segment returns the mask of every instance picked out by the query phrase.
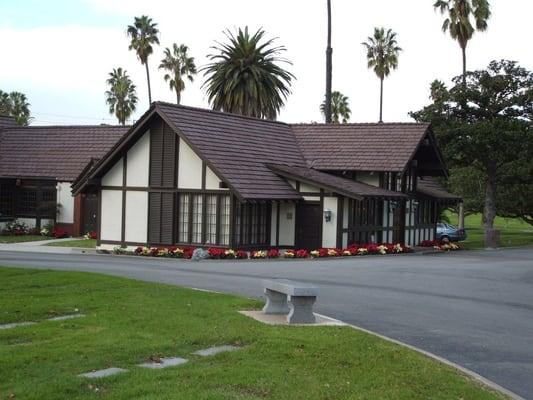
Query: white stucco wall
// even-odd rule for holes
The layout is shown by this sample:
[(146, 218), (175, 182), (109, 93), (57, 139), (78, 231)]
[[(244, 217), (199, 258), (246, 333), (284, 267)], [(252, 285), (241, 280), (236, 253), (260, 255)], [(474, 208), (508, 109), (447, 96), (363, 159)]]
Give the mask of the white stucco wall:
[(104, 175), (101, 181), (102, 186), (122, 186), (123, 180), (123, 162), (122, 158), (117, 161), (115, 165)]
[(148, 192), (132, 191), (126, 191), (125, 234), (125, 241), (130, 242), (136, 242), (143, 243), (147, 242), (147, 228), (148, 206)]
[(296, 213), (295, 212), (295, 203), (281, 203), (280, 208), (280, 222), (279, 237), (280, 247), (285, 246), (294, 246), (295, 226)]
[(320, 191), (320, 189), (318, 187), (306, 184), (307, 183), (300, 183), (300, 192), (306, 192), (319, 193)]
[(71, 192), (71, 186), (70, 182), (59, 182), (56, 187), (57, 193), (57, 200), (58, 208), (59, 212), (57, 216), (57, 223), (74, 223), (74, 198)]
[(208, 167), (206, 167), (206, 189), (209, 190), (221, 190), (219, 189), (225, 190), (229, 190), (226, 188), (221, 188), (220, 185), (221, 181), (213, 171)]
[[(122, 192), (118, 190), (102, 190), (101, 195), (101, 207), (100, 236), (101, 240), (110, 240), (117, 241), (121, 240), (122, 209)], [(144, 222), (146, 225), (146, 218)]]
[(134, 187), (147, 187), (149, 184), (149, 170), (150, 148), (150, 133), (148, 130), (127, 153), (127, 186)]
[(360, 182), (366, 183), (366, 184), (379, 187), (379, 174), (376, 172), (357, 172), (356, 176), (356, 180)]
[(180, 138), (179, 147), (178, 183), (178, 188), (183, 189), (201, 189), (202, 181), (202, 161), (198, 155)]
[(322, 247), (327, 248), (332, 248), (336, 247), (337, 237), (336, 238), (337, 230), (338, 204), (338, 199), (335, 197), (324, 197), (324, 207), (323, 211), (330, 209), (332, 213), (331, 219), (328, 223), (322, 215), (323, 220), (322, 229)]

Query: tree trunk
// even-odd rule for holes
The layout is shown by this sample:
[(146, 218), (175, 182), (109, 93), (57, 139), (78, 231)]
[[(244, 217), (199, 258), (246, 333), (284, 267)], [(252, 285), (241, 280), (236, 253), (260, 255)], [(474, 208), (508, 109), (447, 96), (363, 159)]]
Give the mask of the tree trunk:
[(326, 88), (325, 111), (325, 123), (331, 123), (331, 103), (332, 81), (332, 59), (331, 36), (331, 0), (327, 0), (327, 5), (328, 26), (327, 37), (326, 63)]
[(148, 90), (149, 101), (149, 105), (150, 107), (152, 103), (151, 96), (151, 91), (150, 78), (149, 73), (148, 60), (146, 60), (145, 65), (147, 78)]
[(177, 103), (179, 106), (181, 98), (181, 94), (180, 91), (177, 90), (176, 92), (177, 98)]
[(462, 58), (463, 68), (462, 79), (463, 87), (466, 88), (466, 71), (467, 73), (466, 64), (466, 44), (463, 48), (463, 46), (461, 47), (462, 51)]
[(483, 215), (484, 229), (492, 229), (494, 221), (496, 214), (496, 168), (491, 165), (487, 172), (486, 190), (485, 197), (485, 201)]
[(382, 118), (383, 112), (383, 83), (384, 79), (382, 77), (380, 80), (380, 109), (379, 122), (382, 123), (383, 123), (383, 116)]
[(458, 225), (459, 230), (460, 229), (464, 229), (465, 215), (464, 208), (464, 204), (462, 201), (459, 205)]

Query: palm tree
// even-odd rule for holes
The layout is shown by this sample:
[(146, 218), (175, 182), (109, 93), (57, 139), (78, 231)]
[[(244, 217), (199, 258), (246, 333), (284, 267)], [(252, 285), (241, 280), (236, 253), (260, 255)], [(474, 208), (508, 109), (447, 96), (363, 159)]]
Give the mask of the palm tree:
[(368, 41), (362, 43), (367, 51), (368, 68), (372, 68), (380, 80), (380, 115), (379, 122), (383, 122), (382, 114), (383, 108), (383, 84), (384, 78), (388, 76), (392, 69), (396, 69), (398, 66), (398, 58), (399, 52), (403, 50), (397, 45), (396, 36), (397, 34), (390, 29), (385, 32), (385, 28), (375, 28), (373, 37), (368, 37)]
[(170, 72), (164, 75), (165, 81), (169, 83), (170, 90), (176, 90), (177, 104), (180, 104), (181, 94), (185, 87), (185, 83), (183, 79), (185, 75), (190, 82), (194, 80), (193, 76), (197, 73), (194, 57), (188, 57), (188, 46), (181, 44), (178, 48), (178, 44), (174, 43), (172, 53), (169, 48), (166, 48), (164, 53), (165, 57), (161, 62), (158, 69), (164, 69)]
[(206, 79), (202, 87), (206, 88), (207, 95), (213, 109), (238, 114), (260, 118), (275, 119), (290, 92), (289, 86), (294, 75), (279, 66), (278, 62), (292, 64), (287, 59), (279, 57), (279, 54), (286, 50), (284, 46), (273, 46), (275, 38), (262, 41), (265, 34), (264, 30), (260, 29), (250, 36), (247, 26), (244, 31), (239, 28), (235, 36), (229, 31), (224, 32), (229, 42), (224, 44), (218, 42), (211, 48), (219, 52), (208, 56), (212, 62), (203, 68)]
[[(458, 42), (462, 51), (463, 71), (463, 86), (466, 86), (466, 49), (468, 42), (472, 37), (476, 30), (485, 31), (488, 25), (487, 22), (491, 14), (488, 0), (437, 0), (434, 4), (434, 8), (440, 10), (441, 14), (449, 14), (444, 21), (442, 27), (443, 32), (449, 31), (452, 38)], [(476, 24), (474, 29), (473, 22)]]
[[(349, 105), (349, 98), (338, 91), (333, 91), (331, 97), (331, 113), (330, 122), (336, 123), (336, 124), (340, 123), (342, 118), (342, 123), (347, 123), (351, 115), (351, 111)], [(320, 110), (323, 115), (326, 116), (326, 100), (320, 105)]]
[(129, 47), (129, 50), (135, 50), (138, 57), (142, 64), (145, 65), (147, 78), (148, 87), (149, 103), (152, 103), (151, 97), (150, 74), (149, 76), (148, 58), (153, 52), (153, 44), (159, 45), (159, 40), (158, 36), (159, 32), (157, 27), (157, 23), (153, 23), (151, 18), (144, 15), (140, 17), (135, 17), (133, 25), (129, 25), (127, 29), (127, 34), (131, 39)]
[(125, 121), (130, 117), (135, 110), (138, 99), (136, 95), (136, 87), (132, 82), (126, 71), (121, 68), (116, 68), (110, 73), (106, 82), (110, 88), (106, 93), (106, 102), (109, 106), (109, 114), (115, 114), (120, 124), (125, 125)]
[(325, 109), (324, 114), (326, 123), (331, 123), (332, 92), (332, 58), (331, 37), (331, 0), (327, 0), (327, 18), (328, 22), (327, 35), (326, 63), (326, 86), (325, 105)]
[(30, 105), (25, 94), (18, 92), (14, 91), (9, 93), (0, 90), (0, 115), (5, 115), (13, 117), (18, 125), (27, 126), (32, 118), (31, 118), (30, 108), (29, 110)]

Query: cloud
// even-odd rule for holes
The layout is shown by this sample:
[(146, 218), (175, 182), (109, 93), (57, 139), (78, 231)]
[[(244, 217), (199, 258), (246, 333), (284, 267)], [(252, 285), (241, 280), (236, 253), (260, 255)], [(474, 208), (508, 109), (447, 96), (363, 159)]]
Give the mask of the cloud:
[[(149, 14), (158, 23), (161, 31), (161, 44), (150, 59), (153, 99), (173, 102), (175, 97), (163, 80), (163, 72), (156, 69), (164, 49), (174, 42), (187, 44), (198, 65), (205, 65), (214, 40), (223, 40), (223, 29), (248, 25), (252, 30), (262, 27), (288, 49), (286, 56), (294, 63), (290, 70), (298, 77), (280, 119), (291, 122), (320, 121), (319, 105), (323, 98), (325, 82), (325, 0), (271, 0), (267, 2), (252, 0), (232, 0), (228, 2), (213, 0), (198, 0), (194, 2), (85, 0), (84, 6), (88, 13), (106, 15), (105, 27), (74, 21), (69, 25), (29, 28), (17, 27), (15, 22), (1, 29), (3, 61), (0, 71), (0, 87), (4, 90), (19, 90), (27, 93), (32, 103), (32, 110), (42, 115), (36, 121), (71, 122), (80, 116), (77, 122), (112, 121), (113, 117), (108, 114), (104, 98), (106, 74), (114, 67), (126, 68), (138, 88), (140, 103), (136, 118), (147, 108), (147, 96), (145, 70), (128, 48), (124, 20), (132, 21), (135, 15)], [(373, 73), (367, 69), (364, 51), (360, 43), (378, 26), (390, 27), (398, 33), (399, 44), (404, 50), (399, 59), (399, 68), (385, 81), (384, 121), (409, 120), (407, 113), (427, 103), (429, 83), (436, 78), (447, 81), (462, 70), (459, 46), (440, 30), (442, 18), (426, 0), (411, 0), (404, 2), (389, 0), (375, 0), (364, 4), (351, 0), (335, 0), (333, 4), (333, 47), (334, 65), (333, 88), (349, 95), (354, 121), (377, 121), (379, 98), (379, 82)], [(523, 50), (529, 48), (528, 17), (533, 7), (527, 0), (515, 0), (522, 4), (522, 12), (518, 14), (501, 2), (494, 2), (492, 19), (487, 33), (476, 34), (468, 49), (468, 64), (470, 68), (483, 68), (492, 58), (515, 58), (528, 68), (533, 67), (533, 55)], [(189, 84), (183, 94), (183, 104), (204, 107), (208, 106), (201, 84), (204, 78), (199, 74), (194, 84)], [(54, 117), (50, 114), (74, 116), (72, 118)], [(110, 23), (116, 15), (116, 26)]]

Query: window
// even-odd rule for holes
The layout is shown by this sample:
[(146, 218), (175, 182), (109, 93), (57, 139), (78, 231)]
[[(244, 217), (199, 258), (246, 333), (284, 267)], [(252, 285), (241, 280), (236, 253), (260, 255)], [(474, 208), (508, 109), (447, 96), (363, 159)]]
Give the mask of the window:
[(51, 218), (55, 218), (57, 213), (56, 202), (56, 189), (43, 189), (42, 194), (42, 201), (40, 209), (41, 216), (46, 216)]
[(236, 232), (235, 237), (237, 245), (266, 245), (269, 243), (268, 232), (270, 213), (269, 205), (265, 203), (257, 203), (251, 204), (247, 203), (243, 203), (236, 206)]
[(190, 194), (179, 194), (179, 212), (178, 219), (179, 223), (178, 236), (178, 242), (187, 243), (189, 242), (189, 214)]
[(7, 184), (2, 184), (0, 187), (0, 216), (12, 216), (14, 209), (13, 211), (14, 201), (13, 203), (14, 197), (14, 186)]
[(218, 195), (206, 195), (206, 231), (205, 242), (209, 244), (217, 244), (217, 203)]
[(220, 238), (219, 243), (222, 245), (229, 245), (230, 233), (230, 196), (220, 196), (220, 203)]
[(37, 197), (37, 190), (33, 189), (21, 189), (18, 193), (17, 210), (17, 214), (24, 215), (36, 215)]
[(203, 203), (203, 195), (192, 195), (192, 238), (191, 243), (202, 243), (202, 237)]
[(178, 196), (178, 214), (177, 233), (178, 243), (221, 245), (225, 246), (229, 245), (230, 239), (230, 196), (217, 194), (180, 193)]

